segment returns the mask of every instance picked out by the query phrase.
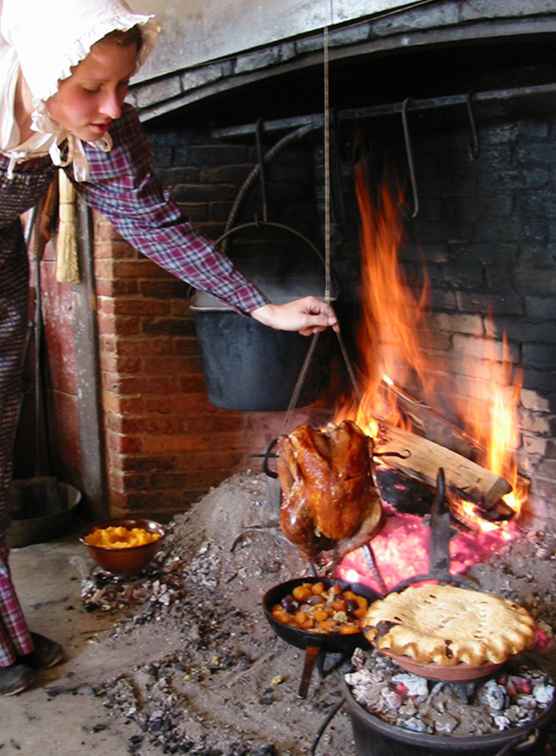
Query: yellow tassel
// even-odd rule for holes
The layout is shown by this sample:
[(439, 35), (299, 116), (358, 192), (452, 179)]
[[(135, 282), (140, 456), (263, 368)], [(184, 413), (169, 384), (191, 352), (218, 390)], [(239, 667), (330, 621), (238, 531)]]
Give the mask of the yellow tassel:
[(56, 278), (57, 282), (76, 283), (80, 280), (79, 272), (75, 220), (76, 189), (61, 169), (58, 173), (59, 179), (59, 224), (56, 249)]

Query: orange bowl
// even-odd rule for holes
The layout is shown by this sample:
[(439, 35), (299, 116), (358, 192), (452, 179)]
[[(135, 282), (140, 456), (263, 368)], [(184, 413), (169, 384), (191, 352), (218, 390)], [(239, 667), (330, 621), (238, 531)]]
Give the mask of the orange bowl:
[[(128, 576), (135, 575), (149, 564), (159, 549), (165, 537), (165, 531), (162, 525), (154, 520), (146, 519), (118, 519), (95, 524), (89, 527), (79, 540), (87, 549), (89, 553), (96, 563), (105, 570), (114, 574)], [(99, 529), (120, 526), (128, 529), (141, 528), (149, 532), (159, 534), (160, 538), (151, 543), (137, 546), (110, 549), (90, 544), (84, 540), (95, 530)]]

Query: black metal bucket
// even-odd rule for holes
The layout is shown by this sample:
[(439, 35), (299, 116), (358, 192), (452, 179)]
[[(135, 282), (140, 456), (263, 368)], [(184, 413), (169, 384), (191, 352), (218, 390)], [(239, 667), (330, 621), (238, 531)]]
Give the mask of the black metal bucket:
[[(311, 340), (296, 333), (274, 330), (235, 312), (226, 304), (210, 295), (198, 292), (193, 298), (191, 307), (201, 351), (201, 357), (210, 402), (219, 408), (244, 411), (283, 411), (288, 407)], [(272, 303), (279, 304), (309, 295), (322, 296), (324, 288), (323, 262), (317, 248), (300, 233), (281, 224), (257, 222), (236, 227), (216, 241), (216, 246), (232, 234), (241, 233), (243, 244), (235, 248), (233, 257), (236, 267), (265, 294)], [(313, 356), (296, 406), (306, 406), (318, 398), (326, 384), (331, 343), (328, 334), (322, 334)], [(313, 254), (308, 256), (304, 250), (308, 247)]]
[[(214, 405), (221, 408), (245, 411), (277, 411), (287, 409), (306, 354), (312, 340), (296, 334), (279, 331), (264, 326), (252, 319), (245, 318), (229, 311), (196, 311), (195, 316), (195, 326), (201, 346), (201, 355), (209, 401)], [(327, 360), (322, 347), (315, 355), (304, 384), (297, 406), (305, 406), (316, 400), (326, 384), (327, 379), (326, 370)], [(320, 337), (319, 346), (325, 347), (324, 340)]]

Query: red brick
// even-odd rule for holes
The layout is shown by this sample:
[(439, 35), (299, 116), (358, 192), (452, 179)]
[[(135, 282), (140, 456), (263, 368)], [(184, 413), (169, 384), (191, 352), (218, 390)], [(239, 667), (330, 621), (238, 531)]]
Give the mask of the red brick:
[(107, 426), (112, 430), (125, 435), (130, 434), (149, 434), (153, 433), (162, 434), (179, 434), (184, 432), (187, 428), (187, 420), (175, 415), (170, 416), (160, 415), (145, 417), (135, 417), (124, 415), (112, 415), (107, 418)]
[(114, 264), (113, 276), (117, 278), (133, 278), (137, 279), (164, 278), (171, 275), (156, 264), (145, 257), (135, 261), (119, 261)]
[(203, 413), (214, 411), (214, 408), (209, 404), (205, 394), (193, 393), (188, 395), (178, 394), (171, 396), (149, 397), (145, 397), (145, 405), (147, 412), (172, 413)]
[[(194, 451), (208, 451), (214, 449), (216, 442), (215, 435), (210, 433), (206, 434), (198, 434), (184, 436), (152, 435), (143, 437), (143, 451), (148, 454), (163, 453), (182, 453)], [(218, 435), (218, 443), (223, 449), (232, 450), (258, 448), (263, 450), (269, 442), (262, 436), (254, 435), (250, 437), (238, 430), (238, 432), (223, 432)]]
[(117, 350), (118, 354), (125, 355), (149, 356), (158, 355), (172, 355), (174, 352), (172, 340), (169, 338), (145, 339), (147, 338), (135, 338), (131, 339), (119, 339), (117, 345)]
[(174, 473), (153, 473), (151, 477), (151, 484), (154, 489), (184, 489), (189, 484), (188, 476), (184, 474)]
[(125, 396), (109, 391), (103, 391), (102, 398), (103, 407), (106, 412), (113, 412), (117, 414), (141, 414), (144, 410), (144, 401), (142, 396)]
[(171, 315), (183, 317), (189, 312), (189, 302), (185, 300), (182, 301), (178, 300), (172, 300), (171, 305)]
[(100, 360), (101, 370), (107, 372), (107, 373), (134, 374), (140, 371), (142, 366), (142, 360), (137, 357), (124, 356), (104, 353), (101, 353)]
[(111, 472), (109, 478), (110, 488), (118, 492), (124, 493), (148, 490), (152, 487), (151, 480), (149, 475), (133, 474), (123, 474), (119, 472)]
[(137, 335), (140, 331), (140, 319), (135, 317), (131, 317), (107, 315), (100, 312), (97, 319), (99, 331), (102, 335), (117, 335), (124, 336)]
[(164, 280), (156, 281), (152, 280), (140, 282), (140, 291), (144, 296), (162, 299), (188, 298), (190, 287), (184, 282), (172, 276), (169, 280)]
[(120, 259), (138, 259), (138, 252), (130, 245), (126, 241), (121, 241), (109, 240), (95, 243), (95, 260)]
[(150, 299), (138, 298), (118, 298), (113, 301), (113, 312), (122, 315), (151, 316), (163, 316), (170, 314), (170, 303)]
[(118, 461), (118, 467), (124, 471), (135, 472), (158, 472), (174, 470), (178, 469), (176, 457), (168, 456), (153, 456), (149, 457), (145, 456), (120, 455)]
[(196, 393), (205, 395), (206, 391), (204, 375), (200, 374), (198, 375), (190, 375), (180, 378), (180, 389), (185, 393)]
[(179, 357), (172, 357), (161, 356), (157, 357), (145, 357), (143, 363), (143, 367), (145, 374), (150, 375), (154, 374), (179, 373), (183, 370), (183, 360)]
[(169, 493), (165, 491), (162, 495), (154, 493), (133, 493), (125, 495), (127, 506), (127, 510), (138, 517), (138, 509), (143, 513), (150, 513), (164, 511), (170, 514), (184, 511), (185, 505), (182, 492)]
[(174, 337), (183, 335), (183, 323), (181, 318), (173, 317), (159, 317), (157, 318), (142, 318), (142, 331), (145, 336), (155, 337), (164, 336)]
[(123, 241), (122, 237), (118, 233), (114, 227), (106, 219), (99, 217), (99, 220), (95, 219), (94, 230), (95, 244), (100, 242)]
[(133, 280), (113, 280), (97, 278), (96, 283), (96, 292), (98, 296), (105, 296), (107, 297), (133, 295), (138, 294), (139, 290), (139, 285), (137, 281)]
[(112, 280), (115, 278), (114, 271), (114, 262), (110, 259), (102, 259), (100, 260), (95, 260), (94, 264), (94, 268), (95, 278), (98, 280)]
[(117, 374), (103, 373), (102, 376), (104, 390), (117, 392), (121, 394), (160, 394), (165, 395), (176, 393), (177, 389), (177, 380), (171, 376), (152, 378), (141, 376), (122, 377)]
[(117, 350), (117, 345), (118, 341), (115, 336), (111, 335), (103, 335), (99, 337), (99, 347), (102, 352), (115, 353)]
[(211, 452), (198, 452), (188, 454), (175, 460), (175, 465), (178, 470), (182, 470), (186, 472), (191, 472), (207, 470), (234, 470), (243, 460), (245, 456), (243, 451), (218, 450), (213, 448)]
[(122, 454), (139, 453), (143, 452), (143, 446), (142, 439), (138, 437), (125, 436), (108, 431), (106, 432), (108, 447), (117, 452)]

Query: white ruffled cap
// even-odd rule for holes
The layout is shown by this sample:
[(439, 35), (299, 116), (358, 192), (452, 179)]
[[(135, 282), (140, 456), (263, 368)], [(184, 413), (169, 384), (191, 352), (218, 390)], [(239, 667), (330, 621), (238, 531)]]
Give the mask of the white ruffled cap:
[(138, 60), (138, 69), (154, 47), (160, 29), (153, 16), (135, 13), (124, 0), (2, 0), (1, 33), (5, 40), (16, 49), (21, 68), (34, 100), (46, 100), (57, 92), (58, 81), (71, 75), (71, 69), (87, 56), (92, 46), (110, 32), (117, 30), (126, 31), (136, 25), (140, 25), (143, 36), (143, 43)]

